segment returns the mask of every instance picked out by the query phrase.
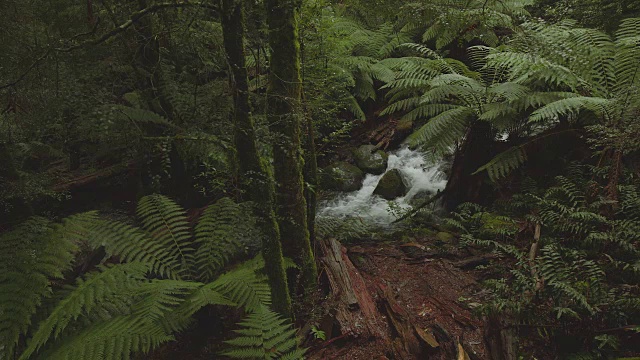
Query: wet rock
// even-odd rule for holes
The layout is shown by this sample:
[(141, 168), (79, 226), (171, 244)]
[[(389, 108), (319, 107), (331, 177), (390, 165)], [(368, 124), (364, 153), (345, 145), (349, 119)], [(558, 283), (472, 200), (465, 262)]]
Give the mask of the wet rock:
[(392, 169), (383, 175), (375, 189), (373, 194), (379, 195), (388, 200), (392, 200), (399, 197), (406, 195), (408, 188), (406, 183), (400, 170), (398, 169)]
[(357, 166), (364, 172), (378, 175), (384, 173), (388, 164), (388, 156), (383, 150), (376, 150), (375, 145), (363, 145), (354, 151), (354, 156)]
[(321, 185), (324, 189), (348, 192), (359, 190), (362, 185), (364, 174), (359, 168), (351, 164), (344, 162), (337, 162), (326, 167), (321, 171), (320, 178)]
[(422, 205), (425, 202), (432, 198), (436, 193), (430, 190), (423, 190), (414, 195), (409, 201), (408, 204), (414, 207)]

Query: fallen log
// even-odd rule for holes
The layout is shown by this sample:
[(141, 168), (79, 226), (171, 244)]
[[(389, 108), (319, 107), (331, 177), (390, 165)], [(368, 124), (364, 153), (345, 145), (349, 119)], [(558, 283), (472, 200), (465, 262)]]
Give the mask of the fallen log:
[(132, 166), (136, 165), (136, 160), (132, 160), (125, 163), (116, 164), (100, 170), (57, 183), (52, 188), (53, 191), (64, 191), (93, 183), (103, 179), (113, 177), (129, 171)]
[(487, 255), (483, 255), (471, 257), (466, 259), (455, 262), (453, 265), (458, 268), (469, 270), (477, 267), (483, 265), (489, 265), (492, 260), (498, 258), (498, 256), (493, 254), (489, 254)]
[[(347, 249), (334, 239), (324, 239), (319, 241), (322, 257), (321, 262), (324, 268), (333, 297), (332, 302), (336, 304), (333, 308), (333, 316), (341, 334), (349, 334), (354, 337), (367, 339), (372, 338), (385, 339), (383, 328), (384, 321), (377, 310), (375, 301), (368, 291), (364, 280), (347, 255)], [(329, 337), (333, 335), (328, 333)]]

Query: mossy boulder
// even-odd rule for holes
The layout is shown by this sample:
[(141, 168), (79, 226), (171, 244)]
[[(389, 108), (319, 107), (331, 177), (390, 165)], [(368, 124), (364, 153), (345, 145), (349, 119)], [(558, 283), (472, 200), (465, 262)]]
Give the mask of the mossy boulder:
[(399, 197), (406, 195), (408, 188), (403, 176), (400, 170), (396, 169), (392, 169), (383, 175), (376, 187), (373, 193), (382, 197), (388, 200), (392, 200)]
[(364, 174), (358, 167), (346, 162), (336, 162), (322, 169), (320, 176), (320, 182), (323, 189), (348, 192), (355, 191), (361, 188), (364, 177)]
[(455, 240), (455, 236), (450, 233), (442, 231), (443, 232), (438, 232), (436, 235), (436, 239), (441, 242), (444, 243), (450, 243)]
[(375, 145), (363, 145), (354, 151), (354, 158), (357, 165), (364, 172), (377, 175), (385, 173), (388, 163), (388, 154), (381, 150), (376, 150)]

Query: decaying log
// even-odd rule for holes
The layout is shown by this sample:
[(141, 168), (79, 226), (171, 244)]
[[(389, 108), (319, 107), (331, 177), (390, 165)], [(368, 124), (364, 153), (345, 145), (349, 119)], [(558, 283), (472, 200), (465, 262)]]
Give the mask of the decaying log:
[(335, 304), (333, 316), (339, 327), (341, 334), (350, 334), (355, 337), (364, 338), (384, 338), (383, 327), (384, 322), (378, 313), (374, 299), (368, 291), (363, 278), (347, 256), (347, 250), (335, 239), (324, 239), (319, 242), (322, 255), (322, 260), (329, 283)]
[(396, 352), (403, 358), (408, 358), (420, 356), (422, 352), (422, 348), (420, 338), (416, 333), (408, 312), (398, 304), (392, 291), (386, 284), (378, 283), (380, 299), (384, 306), (391, 324), (397, 335), (400, 340), (399, 342), (394, 341), (394, 345)]
[(465, 269), (472, 269), (482, 265), (487, 265), (494, 259), (498, 257), (493, 254), (487, 254), (489, 255), (484, 255), (471, 257), (466, 259), (455, 262), (453, 265), (458, 268)]
[(125, 163), (117, 164), (111, 166), (97, 171), (55, 184), (52, 188), (55, 191), (63, 191), (97, 182), (97, 181), (119, 175), (127, 171), (137, 163), (134, 159)]
[(492, 314), (486, 318), (485, 339), (492, 360), (516, 360), (515, 345), (515, 334), (513, 329), (511, 326), (507, 326), (505, 318), (494, 314)]

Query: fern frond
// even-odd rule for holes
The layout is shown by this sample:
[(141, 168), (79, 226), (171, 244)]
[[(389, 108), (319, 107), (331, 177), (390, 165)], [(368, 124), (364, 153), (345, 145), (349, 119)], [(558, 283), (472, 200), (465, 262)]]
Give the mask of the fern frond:
[[(176, 313), (176, 309), (183, 303), (185, 298), (192, 293), (203, 286), (203, 284), (191, 281), (174, 280), (164, 279), (161, 280), (155, 279), (140, 284), (136, 290), (135, 297), (136, 301), (131, 305), (131, 311), (134, 316), (150, 321), (158, 321), (162, 322)], [(218, 305), (231, 305), (223, 300), (219, 302), (215, 302)], [(184, 319), (188, 319), (192, 314), (182, 314)], [(174, 331), (181, 330), (173, 328)], [(214, 301), (209, 303), (214, 305)]]
[(494, 68), (506, 70), (511, 81), (527, 85), (534, 81), (542, 81), (545, 83), (560, 87), (565, 86), (573, 90), (585, 82), (576, 75), (568, 68), (562, 65), (556, 64), (540, 56), (533, 54), (528, 54), (504, 51), (487, 55), (487, 66)]
[(455, 109), (461, 107), (457, 105), (439, 104), (420, 104), (401, 118), (404, 119), (414, 121), (419, 119), (423, 119), (427, 120), (432, 118), (447, 111)]
[(246, 262), (235, 269), (227, 273), (222, 275), (212, 282), (200, 287), (189, 295), (176, 311), (184, 316), (189, 316), (204, 306), (212, 304), (236, 306), (242, 306), (249, 311), (253, 311), (263, 305), (269, 305), (271, 302), (271, 296), (270, 289), (265, 277), (257, 274), (258, 269), (264, 268), (264, 261), (259, 257), (251, 261)]
[(198, 250), (195, 256), (195, 263), (200, 278), (207, 280), (213, 279), (218, 272), (235, 256), (241, 251), (244, 245), (242, 241), (244, 237), (253, 235), (252, 222), (247, 220), (248, 215), (243, 208), (228, 198), (223, 198), (207, 208), (202, 215), (195, 229), (195, 240), (198, 245)]
[(523, 146), (514, 146), (496, 156), (488, 163), (480, 167), (474, 174), (484, 171), (486, 171), (493, 182), (508, 175), (512, 171), (527, 161), (527, 154)]
[(135, 316), (120, 316), (105, 322), (101, 322), (84, 328), (73, 336), (68, 336), (56, 343), (54, 348), (45, 352), (42, 356), (43, 359), (54, 360), (69, 360), (73, 359), (94, 360), (114, 360), (129, 359), (133, 353), (140, 352), (146, 353), (151, 349), (170, 341), (175, 340), (173, 336), (165, 332), (163, 328), (153, 323), (146, 322)]
[(523, 97), (527, 96), (530, 92), (529, 87), (519, 84), (511, 82), (503, 82), (505, 83), (500, 83), (490, 86), (487, 92), (491, 95), (495, 95), (496, 99), (491, 99), (490, 101), (500, 100), (515, 101)]
[(349, 96), (346, 102), (347, 109), (355, 116), (355, 118), (361, 121), (365, 121), (366, 119), (366, 115), (359, 104), (357, 99), (353, 96)]
[(609, 99), (580, 96), (579, 97), (575, 97), (563, 99), (550, 103), (535, 111), (530, 115), (529, 120), (531, 122), (556, 121), (561, 117), (577, 113), (582, 110), (592, 110), (597, 114), (601, 114), (604, 107), (610, 103)]
[(289, 324), (288, 320), (262, 306), (238, 324), (242, 327), (234, 332), (239, 335), (231, 340), (225, 341), (231, 348), (221, 354), (238, 359), (302, 359), (306, 350), (298, 348), (298, 340), (296, 337), (296, 330)]
[(114, 296), (131, 295), (144, 278), (149, 269), (147, 265), (142, 263), (131, 263), (127, 264), (121, 264), (106, 268), (101, 268), (101, 271), (88, 274), (84, 279), (78, 279), (76, 286), (58, 303), (47, 319), (40, 323), (37, 330), (32, 336), (27, 347), (21, 355), (21, 359), (26, 359), (36, 352), (52, 338), (57, 338), (69, 324), (85, 314), (92, 313), (101, 303), (113, 301)]
[(622, 40), (626, 39), (633, 38), (640, 36), (640, 18), (627, 18), (622, 20), (615, 35), (617, 40)]
[(0, 338), (2, 342), (0, 349), (0, 358), (11, 358), (21, 335), (25, 333), (31, 324), (31, 319), (42, 302), (44, 298), (50, 296), (52, 280), (63, 278), (63, 273), (70, 269), (77, 247), (69, 236), (65, 236), (65, 228), (61, 224), (55, 230), (48, 221), (42, 218), (32, 218), (11, 231), (0, 236)]
[(178, 279), (185, 274), (185, 270), (179, 259), (171, 254), (170, 249), (159, 245), (154, 242), (147, 233), (138, 228), (125, 224), (113, 221), (101, 220), (97, 218), (85, 224), (85, 229), (89, 232), (88, 241), (96, 248), (103, 246), (109, 256), (117, 255), (122, 261), (131, 262), (141, 262), (151, 264), (152, 272), (165, 277), (173, 279)]
[(443, 112), (432, 118), (426, 124), (409, 136), (408, 141), (415, 145), (422, 145), (434, 147), (435, 150), (441, 153), (446, 153), (465, 133), (470, 120), (475, 116), (475, 111), (467, 107), (460, 106)]
[(191, 229), (184, 209), (170, 199), (164, 196), (155, 194), (143, 197), (139, 202), (137, 207), (136, 212), (142, 223), (143, 227), (149, 234), (152, 240), (155, 245), (169, 250), (169, 254), (172, 258), (177, 260), (188, 273), (193, 267), (195, 250), (192, 245), (192, 238)]

